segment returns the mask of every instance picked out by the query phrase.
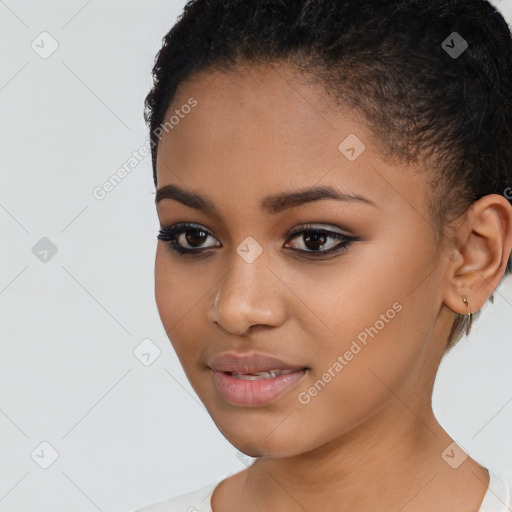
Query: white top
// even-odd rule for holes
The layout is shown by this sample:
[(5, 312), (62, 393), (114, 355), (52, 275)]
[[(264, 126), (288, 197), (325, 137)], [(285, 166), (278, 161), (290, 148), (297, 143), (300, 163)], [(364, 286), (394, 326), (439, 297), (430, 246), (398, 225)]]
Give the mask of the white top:
[[(180, 495), (165, 501), (155, 503), (133, 512), (213, 512), (211, 506), (210, 500), (214, 490), (220, 482), (216, 482), (207, 485), (195, 491)], [(508, 484), (501, 478), (488, 469), (490, 477), (489, 485), (478, 512), (509, 512), (512, 508), (512, 486)]]

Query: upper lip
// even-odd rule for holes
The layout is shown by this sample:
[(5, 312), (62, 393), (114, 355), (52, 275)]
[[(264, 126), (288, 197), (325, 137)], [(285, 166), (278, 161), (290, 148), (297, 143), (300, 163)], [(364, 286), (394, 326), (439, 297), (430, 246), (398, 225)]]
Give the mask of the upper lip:
[(256, 353), (239, 355), (235, 353), (224, 353), (212, 360), (208, 366), (214, 370), (223, 372), (244, 373), (254, 373), (272, 370), (300, 370), (305, 368), (304, 366), (287, 363), (279, 359), (260, 353)]

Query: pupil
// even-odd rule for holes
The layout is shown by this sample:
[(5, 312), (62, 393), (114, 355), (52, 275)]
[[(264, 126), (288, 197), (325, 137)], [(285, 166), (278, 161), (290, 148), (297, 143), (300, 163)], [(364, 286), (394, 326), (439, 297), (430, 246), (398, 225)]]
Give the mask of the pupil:
[(304, 239), (305, 241), (305, 245), (309, 248), (307, 249), (311, 249), (308, 244), (312, 242), (314, 244), (316, 244), (313, 249), (321, 249), (326, 240), (326, 235), (322, 233), (318, 233), (313, 232), (313, 234), (311, 234), (305, 235)]
[[(192, 230), (194, 231), (190, 231), (186, 232), (186, 239), (189, 244), (193, 246), (197, 245), (201, 245), (203, 244), (205, 239), (208, 235), (204, 231), (200, 230)], [(192, 233), (192, 236), (190, 236), (190, 233)]]

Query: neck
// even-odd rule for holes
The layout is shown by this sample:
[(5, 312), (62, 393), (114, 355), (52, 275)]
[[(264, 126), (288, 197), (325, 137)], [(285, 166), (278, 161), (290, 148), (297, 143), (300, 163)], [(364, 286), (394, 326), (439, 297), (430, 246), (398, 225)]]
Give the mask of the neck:
[(345, 512), (357, 510), (399, 510), (403, 512), (455, 510), (467, 510), (461, 506), (461, 499), (467, 500), (469, 511), (477, 511), (488, 486), (488, 472), (469, 457), (455, 470), (440, 456), (453, 441), (437, 421), (430, 405), (422, 410), (412, 410), (394, 396), (389, 405), (358, 428), (310, 452), (286, 458), (261, 457), (247, 470), (243, 493), (249, 498), (253, 497), (263, 510), (297, 511), (318, 510)]

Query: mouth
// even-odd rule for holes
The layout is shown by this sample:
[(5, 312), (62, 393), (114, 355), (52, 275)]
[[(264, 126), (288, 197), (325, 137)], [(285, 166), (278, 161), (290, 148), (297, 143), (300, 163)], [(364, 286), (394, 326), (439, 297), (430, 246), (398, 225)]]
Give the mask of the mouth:
[(282, 370), (278, 369), (252, 373), (223, 372), (211, 369), (215, 388), (224, 401), (232, 405), (246, 407), (256, 407), (265, 405), (275, 401), (288, 393), (294, 388), (307, 376), (308, 368)]
[(307, 369), (305, 368), (295, 370), (293, 369), (285, 370), (273, 369), (266, 371), (246, 373), (230, 372), (223, 372), (233, 377), (242, 380), (248, 380), (271, 379), (283, 375), (287, 375), (294, 372)]
[(216, 390), (223, 400), (230, 404), (247, 407), (254, 407), (263, 405), (275, 400), (289, 392), (305, 378), (309, 368), (301, 365), (286, 362), (263, 353), (248, 353), (242, 354), (234, 352), (228, 352), (220, 355), (209, 362), (208, 366), (211, 371)]
[(260, 353), (247, 353), (241, 354), (234, 352), (228, 352), (220, 355), (209, 362), (208, 367), (213, 370), (228, 373), (235, 375), (251, 375), (272, 377), (272, 373), (294, 371), (305, 368), (301, 365), (288, 363), (275, 357)]

